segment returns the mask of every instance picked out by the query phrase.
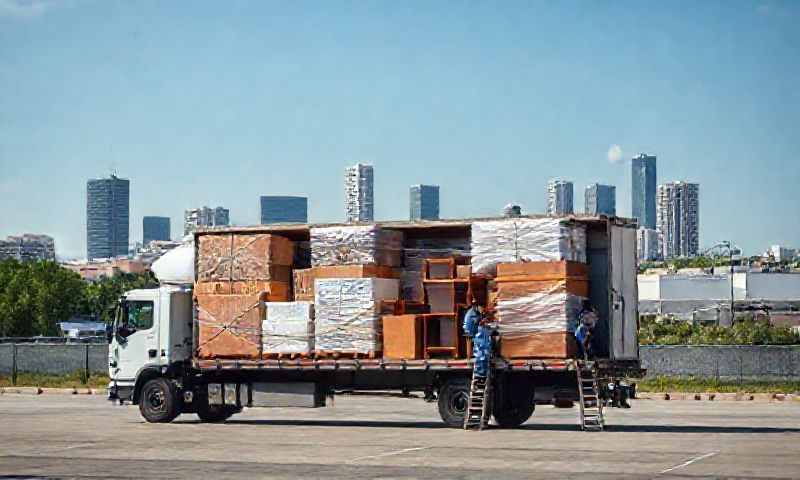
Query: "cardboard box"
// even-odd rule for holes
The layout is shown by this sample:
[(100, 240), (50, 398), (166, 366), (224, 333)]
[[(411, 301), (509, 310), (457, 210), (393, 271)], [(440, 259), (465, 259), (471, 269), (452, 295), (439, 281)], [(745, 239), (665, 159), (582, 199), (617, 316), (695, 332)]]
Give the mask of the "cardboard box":
[(523, 281), (497, 281), (495, 299), (508, 299), (525, 296), (531, 293), (568, 293), (582, 297), (589, 298), (589, 284), (588, 279), (582, 279), (568, 278), (561, 280)]
[(385, 315), (382, 317), (383, 325), (383, 358), (388, 359), (420, 359), (424, 357), (423, 346), (423, 322), (422, 318), (416, 315)]
[(295, 269), (293, 272), (293, 293), (295, 301), (314, 301), (314, 270), (311, 268), (299, 270)]
[(197, 280), (202, 282), (225, 281), (270, 280), (289, 282), (289, 268), (292, 264), (294, 253), (294, 243), (283, 237), (267, 234), (244, 234), (221, 233), (198, 235)]
[(312, 268), (314, 278), (378, 278), (399, 279), (401, 273), (400, 269), (381, 265), (369, 264), (362, 264), (358, 265), (317, 266)]
[(540, 332), (536, 333), (529, 333), (522, 335), (510, 337), (501, 337), (500, 342), (500, 355), (505, 359), (526, 358), (557, 358), (561, 359), (574, 358), (577, 354), (577, 345), (573, 334), (569, 332)]

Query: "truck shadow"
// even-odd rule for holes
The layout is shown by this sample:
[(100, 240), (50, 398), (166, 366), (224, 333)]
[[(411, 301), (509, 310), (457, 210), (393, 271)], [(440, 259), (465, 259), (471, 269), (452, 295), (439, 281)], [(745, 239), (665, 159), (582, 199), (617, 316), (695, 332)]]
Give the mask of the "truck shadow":
[[(235, 425), (292, 426), (344, 428), (345, 427), (388, 428), (445, 429), (454, 429), (441, 422), (413, 421), (354, 420), (327, 420), (321, 419), (297, 420), (281, 419), (267, 420), (231, 419), (225, 423)], [(660, 425), (613, 425), (605, 427), (607, 432), (641, 433), (700, 433), (704, 434), (715, 433), (759, 434), (770, 433), (800, 433), (800, 428), (782, 427), (746, 427), (724, 426), (682, 426)], [(578, 426), (573, 424), (526, 424), (514, 430), (544, 431), (579, 431)], [(202, 423), (198, 421), (176, 422), (177, 423)], [(499, 428), (490, 426), (490, 430), (502, 430)]]
[[(782, 427), (746, 427), (724, 426), (685, 426), (663, 425), (610, 425), (605, 427), (605, 431), (610, 432), (643, 433), (736, 433), (745, 434), (750, 433), (754, 434), (773, 433), (800, 433), (800, 428)], [(556, 424), (527, 424), (517, 428), (522, 430), (543, 431), (579, 431), (578, 425)]]

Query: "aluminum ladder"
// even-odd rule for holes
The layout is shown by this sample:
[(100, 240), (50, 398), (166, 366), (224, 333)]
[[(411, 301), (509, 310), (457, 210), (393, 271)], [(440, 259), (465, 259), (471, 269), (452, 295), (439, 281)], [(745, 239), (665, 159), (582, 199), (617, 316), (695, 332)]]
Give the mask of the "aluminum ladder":
[(488, 424), (491, 414), (490, 408), (492, 392), (492, 363), (490, 358), (486, 377), (477, 376), (475, 372), (475, 366), (473, 366), (473, 372), (470, 384), (470, 390), (466, 414), (464, 421), (464, 430), (483, 430)]
[(599, 397), (598, 381), (594, 362), (589, 362), (588, 359), (576, 360), (576, 369), (579, 398), (579, 424), (584, 431), (602, 431), (604, 427), (603, 406), (602, 401)]

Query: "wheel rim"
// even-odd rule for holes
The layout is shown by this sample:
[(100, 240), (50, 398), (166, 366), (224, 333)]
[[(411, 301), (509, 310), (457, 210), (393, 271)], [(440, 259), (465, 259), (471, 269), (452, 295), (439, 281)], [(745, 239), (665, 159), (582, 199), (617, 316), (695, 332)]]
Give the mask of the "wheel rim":
[(450, 397), (449, 406), (450, 410), (457, 415), (461, 416), (465, 415), (467, 408), (468, 401), (468, 396), (466, 392), (462, 390), (460, 390)]
[(146, 399), (149, 408), (156, 412), (162, 412), (166, 410), (166, 405), (164, 392), (158, 388), (151, 388), (148, 392)]

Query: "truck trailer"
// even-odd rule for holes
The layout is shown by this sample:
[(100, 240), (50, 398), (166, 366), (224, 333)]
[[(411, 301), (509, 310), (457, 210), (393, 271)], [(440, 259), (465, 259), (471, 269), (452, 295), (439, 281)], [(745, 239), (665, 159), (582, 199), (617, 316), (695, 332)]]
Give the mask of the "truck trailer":
[[(217, 313), (219, 325), (211, 336), (203, 328), (203, 294), (214, 288), (235, 288), (258, 299), (251, 308), (270, 304), (269, 292), (262, 292), (264, 282), (200, 282), (201, 277), (209, 275), (204, 266), (214, 264), (214, 272), (226, 275), (238, 268), (233, 254), (203, 251), (199, 245), (235, 243), (235, 237), (260, 235), (292, 241), (297, 247), (289, 269), (300, 270), (316, 262), (315, 229), (352, 228), (348, 225), (281, 224), (201, 229), (194, 233), (194, 282), (161, 283), (159, 288), (127, 291), (120, 299), (109, 338), (109, 400), (136, 404), (147, 422), (170, 422), (182, 413), (194, 413), (204, 422), (222, 422), (246, 407), (323, 407), (337, 391), (373, 391), (422, 392), (427, 401), (436, 401), (442, 421), (450, 427), (463, 427), (475, 402), (474, 361), (469, 350), (469, 339), (457, 338), (453, 347), (430, 346), (407, 358), (392, 357), (384, 351), (344, 352), (317, 350), (299, 354), (274, 354), (258, 349), (254, 355), (209, 355), (205, 345), (221, 334), (242, 342), (249, 332), (229, 328), (238, 312)], [(605, 385), (619, 385), (620, 380), (642, 376), (638, 352), (636, 221), (617, 217), (570, 216), (557, 221), (579, 226), (585, 237), (582, 253), (588, 276), (587, 298), (599, 315), (594, 331), (594, 353), (588, 363), (573, 353), (545, 357), (534, 350), (529, 357), (505, 354), (502, 325), (491, 360), (483, 416), (492, 415), (499, 427), (516, 427), (529, 420), (537, 404), (578, 402), (583, 414), (584, 407), (600, 409), (611, 394)], [(475, 280), (493, 285), (495, 272), (484, 274), (476, 271), (478, 254), (491, 259), (495, 252), (478, 252), (475, 229), (490, 222), (517, 222), (547, 218), (530, 216), (519, 219), (479, 219), (376, 223), (366, 226), (398, 234), (403, 255), (396, 272), (409, 267), (414, 252), (436, 252), (442, 264), (448, 261), (444, 246), (473, 244), (473, 252), (460, 253), (470, 291)], [(525, 262), (515, 239), (501, 238), (493, 240), (510, 245), (512, 261)], [(416, 342), (431, 342), (427, 332), (430, 312), (415, 317), (424, 330)], [(398, 297), (412, 294), (417, 271), (402, 272), (413, 281)], [(352, 247), (336, 245), (336, 255), (352, 255)], [(302, 297), (295, 277), (294, 292), (286, 295), (289, 300)], [(463, 311), (457, 309), (454, 318), (458, 337)], [(587, 371), (593, 373), (594, 391), (585, 387)], [(491, 300), (482, 295), (481, 301), (492, 316)], [(271, 266), (272, 276), (287, 276)], [(325, 321), (317, 317), (317, 329)], [(398, 301), (386, 308), (397, 308)]]

